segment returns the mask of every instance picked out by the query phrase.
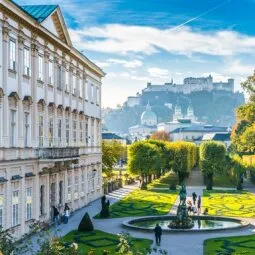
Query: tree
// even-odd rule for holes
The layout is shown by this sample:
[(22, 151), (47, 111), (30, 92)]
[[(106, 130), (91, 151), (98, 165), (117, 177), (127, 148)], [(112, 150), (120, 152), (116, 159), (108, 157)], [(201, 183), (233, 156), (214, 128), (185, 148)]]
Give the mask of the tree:
[(108, 174), (112, 171), (114, 166), (118, 161), (118, 160), (122, 158), (123, 160), (126, 156), (126, 150), (127, 150), (126, 146), (118, 142), (113, 140), (114, 141), (103, 141), (102, 144), (102, 163), (103, 169), (102, 169), (104, 173)]
[(128, 153), (128, 164), (127, 168), (130, 173), (139, 175), (142, 177), (142, 181), (143, 183), (146, 178), (146, 182), (148, 181), (147, 177), (152, 174), (157, 172), (156, 171), (155, 169), (158, 169), (160, 162), (160, 154), (159, 150), (155, 144), (152, 144), (147, 141), (138, 141), (129, 146)]
[(200, 168), (207, 180), (207, 190), (211, 190), (213, 186), (213, 175), (218, 172), (218, 173), (222, 173), (226, 168), (226, 148), (224, 144), (220, 142), (210, 141), (205, 141), (207, 142), (203, 142), (200, 146)]
[(248, 77), (246, 81), (241, 84), (244, 90), (245, 90), (249, 93), (251, 97), (250, 99), (252, 100), (255, 98), (253, 97), (255, 93), (255, 72), (254, 70), (254, 74)]
[(170, 137), (168, 133), (164, 131), (157, 131), (153, 133), (150, 138), (153, 140), (169, 141), (170, 139)]

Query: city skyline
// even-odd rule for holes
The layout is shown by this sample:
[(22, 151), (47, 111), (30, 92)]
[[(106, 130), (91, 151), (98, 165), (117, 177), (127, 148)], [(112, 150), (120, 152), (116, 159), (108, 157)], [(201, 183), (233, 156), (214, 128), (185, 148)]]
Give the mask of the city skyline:
[[(245, 80), (247, 76), (252, 74), (254, 67), (255, 29), (252, 25), (254, 18), (250, 10), (255, 7), (255, 0), (245, 0), (241, 2), (236, 0), (221, 1), (217, 0), (197, 1), (195, 5), (186, 0), (174, 1), (157, 1), (157, 6), (154, 1), (139, 2), (122, 0), (106, 1), (90, 1), (88, 6), (85, 1), (55, 0), (50, 1), (38, 0), (36, 4), (59, 4), (65, 17), (71, 38), (75, 47), (99, 65), (107, 74), (103, 82), (103, 107), (113, 107), (124, 102), (128, 96), (133, 96), (144, 88), (147, 82), (158, 84), (169, 82), (173, 78), (176, 83), (182, 83), (183, 78), (190, 76), (197, 77), (212, 75), (215, 81), (225, 81), (229, 78), (235, 78), (235, 89), (239, 91), (241, 82)], [(17, 4), (33, 4), (33, 0), (17, 0)]]

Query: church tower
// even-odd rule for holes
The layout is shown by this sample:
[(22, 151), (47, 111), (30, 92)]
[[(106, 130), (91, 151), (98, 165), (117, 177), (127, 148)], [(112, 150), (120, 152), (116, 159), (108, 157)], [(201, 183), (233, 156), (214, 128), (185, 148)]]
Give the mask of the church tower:
[(176, 106), (175, 107), (175, 111), (173, 117), (173, 121), (177, 121), (179, 119), (183, 117), (182, 114), (182, 110), (178, 99)]
[(193, 106), (192, 105), (190, 100), (189, 105), (187, 111), (187, 116), (190, 120), (191, 119), (192, 122), (195, 122), (195, 118)]

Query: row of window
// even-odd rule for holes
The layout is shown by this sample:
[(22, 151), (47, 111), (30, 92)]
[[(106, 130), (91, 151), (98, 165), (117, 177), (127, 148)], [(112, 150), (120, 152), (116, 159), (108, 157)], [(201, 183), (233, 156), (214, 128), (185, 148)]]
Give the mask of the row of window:
[[(20, 217), (19, 213), (20, 207), (20, 202), (19, 191), (17, 190), (12, 192), (12, 226), (15, 226), (19, 224), (21, 222), (19, 221)], [(25, 219), (28, 220), (32, 219), (32, 188), (30, 187), (28, 188), (26, 188), (26, 205), (25, 203), (26, 209), (26, 214)], [(4, 195), (0, 195), (0, 226), (4, 225), (3, 224), (3, 219), (4, 201)]]
[[(57, 122), (57, 143), (63, 142), (63, 139), (65, 139), (65, 145), (68, 146), (73, 142), (74, 143), (80, 142), (84, 142), (87, 146), (90, 138), (91, 145), (93, 146), (95, 141), (94, 121), (92, 121), (91, 126), (91, 130), (90, 137), (88, 131), (89, 127), (88, 126), (88, 119), (82, 120), (79, 121), (79, 128), (77, 119), (73, 119), (71, 123), (69, 118), (62, 119), (58, 117)], [(48, 123), (48, 136), (45, 133), (45, 123), (44, 116), (40, 115), (38, 117), (39, 147), (44, 147), (44, 138), (48, 137), (48, 145), (51, 146), (56, 145), (56, 141), (54, 139), (55, 135), (54, 134), (54, 118), (49, 116)], [(10, 111), (10, 147), (15, 147), (17, 138), (17, 127), (16, 110), (12, 109)], [(24, 128), (23, 132), (24, 134), (24, 147), (28, 147), (29, 141), (28, 143), (30, 131), (30, 116), (29, 112), (24, 112)], [(99, 143), (100, 123), (96, 120), (96, 128), (97, 146)], [(61, 133), (64, 126), (65, 134)], [(70, 141), (71, 130), (72, 132), (72, 141)], [(72, 131), (71, 129), (71, 125), (72, 123)], [(65, 121), (65, 123), (62, 122)]]
[[(64, 89), (68, 92), (70, 92), (70, 82), (71, 84), (69, 73), (68, 71), (65, 71), (65, 75), (66, 76), (62, 77), (62, 66), (57, 64), (57, 81), (56, 81), (58, 89), (63, 89), (62, 86), (63, 81), (62, 78), (65, 79), (64, 84)], [(89, 94), (92, 102), (96, 100), (96, 104), (100, 104), (100, 93), (98, 87), (91, 84), (90, 87), (88, 83), (85, 83), (85, 99), (89, 101)], [(17, 67), (16, 66), (17, 61), (16, 60), (16, 43), (15, 39), (10, 39), (9, 50), (10, 65), (9, 66), (10, 69), (16, 71)], [(83, 80), (84, 79), (80, 78), (77, 86), (77, 82), (76, 77), (74, 74), (72, 77), (72, 86), (71, 90), (72, 94), (77, 95), (83, 99)], [(23, 53), (24, 61), (24, 74), (31, 77), (30, 58), (30, 51), (28, 47), (24, 47), (24, 55)], [(42, 55), (38, 55), (38, 81), (44, 81), (44, 60)], [(52, 61), (49, 61), (48, 66), (48, 81), (50, 85), (54, 85), (54, 65)]]

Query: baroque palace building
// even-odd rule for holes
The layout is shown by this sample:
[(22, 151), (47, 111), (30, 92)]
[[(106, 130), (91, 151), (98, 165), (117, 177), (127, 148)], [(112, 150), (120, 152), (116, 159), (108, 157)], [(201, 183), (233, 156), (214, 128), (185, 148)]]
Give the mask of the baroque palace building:
[(42, 5), (20, 6), (9, 0), (0, 0), (0, 7), (0, 225), (5, 229), (12, 229), (18, 237), (27, 232), (32, 220), (50, 221), (52, 216), (52, 205), (56, 206), (61, 211), (66, 202), (74, 210), (79, 209), (102, 195), (102, 185), (101, 126), (101, 79), (105, 74), (101, 69), (73, 47), (60, 8), (56, 5)]

